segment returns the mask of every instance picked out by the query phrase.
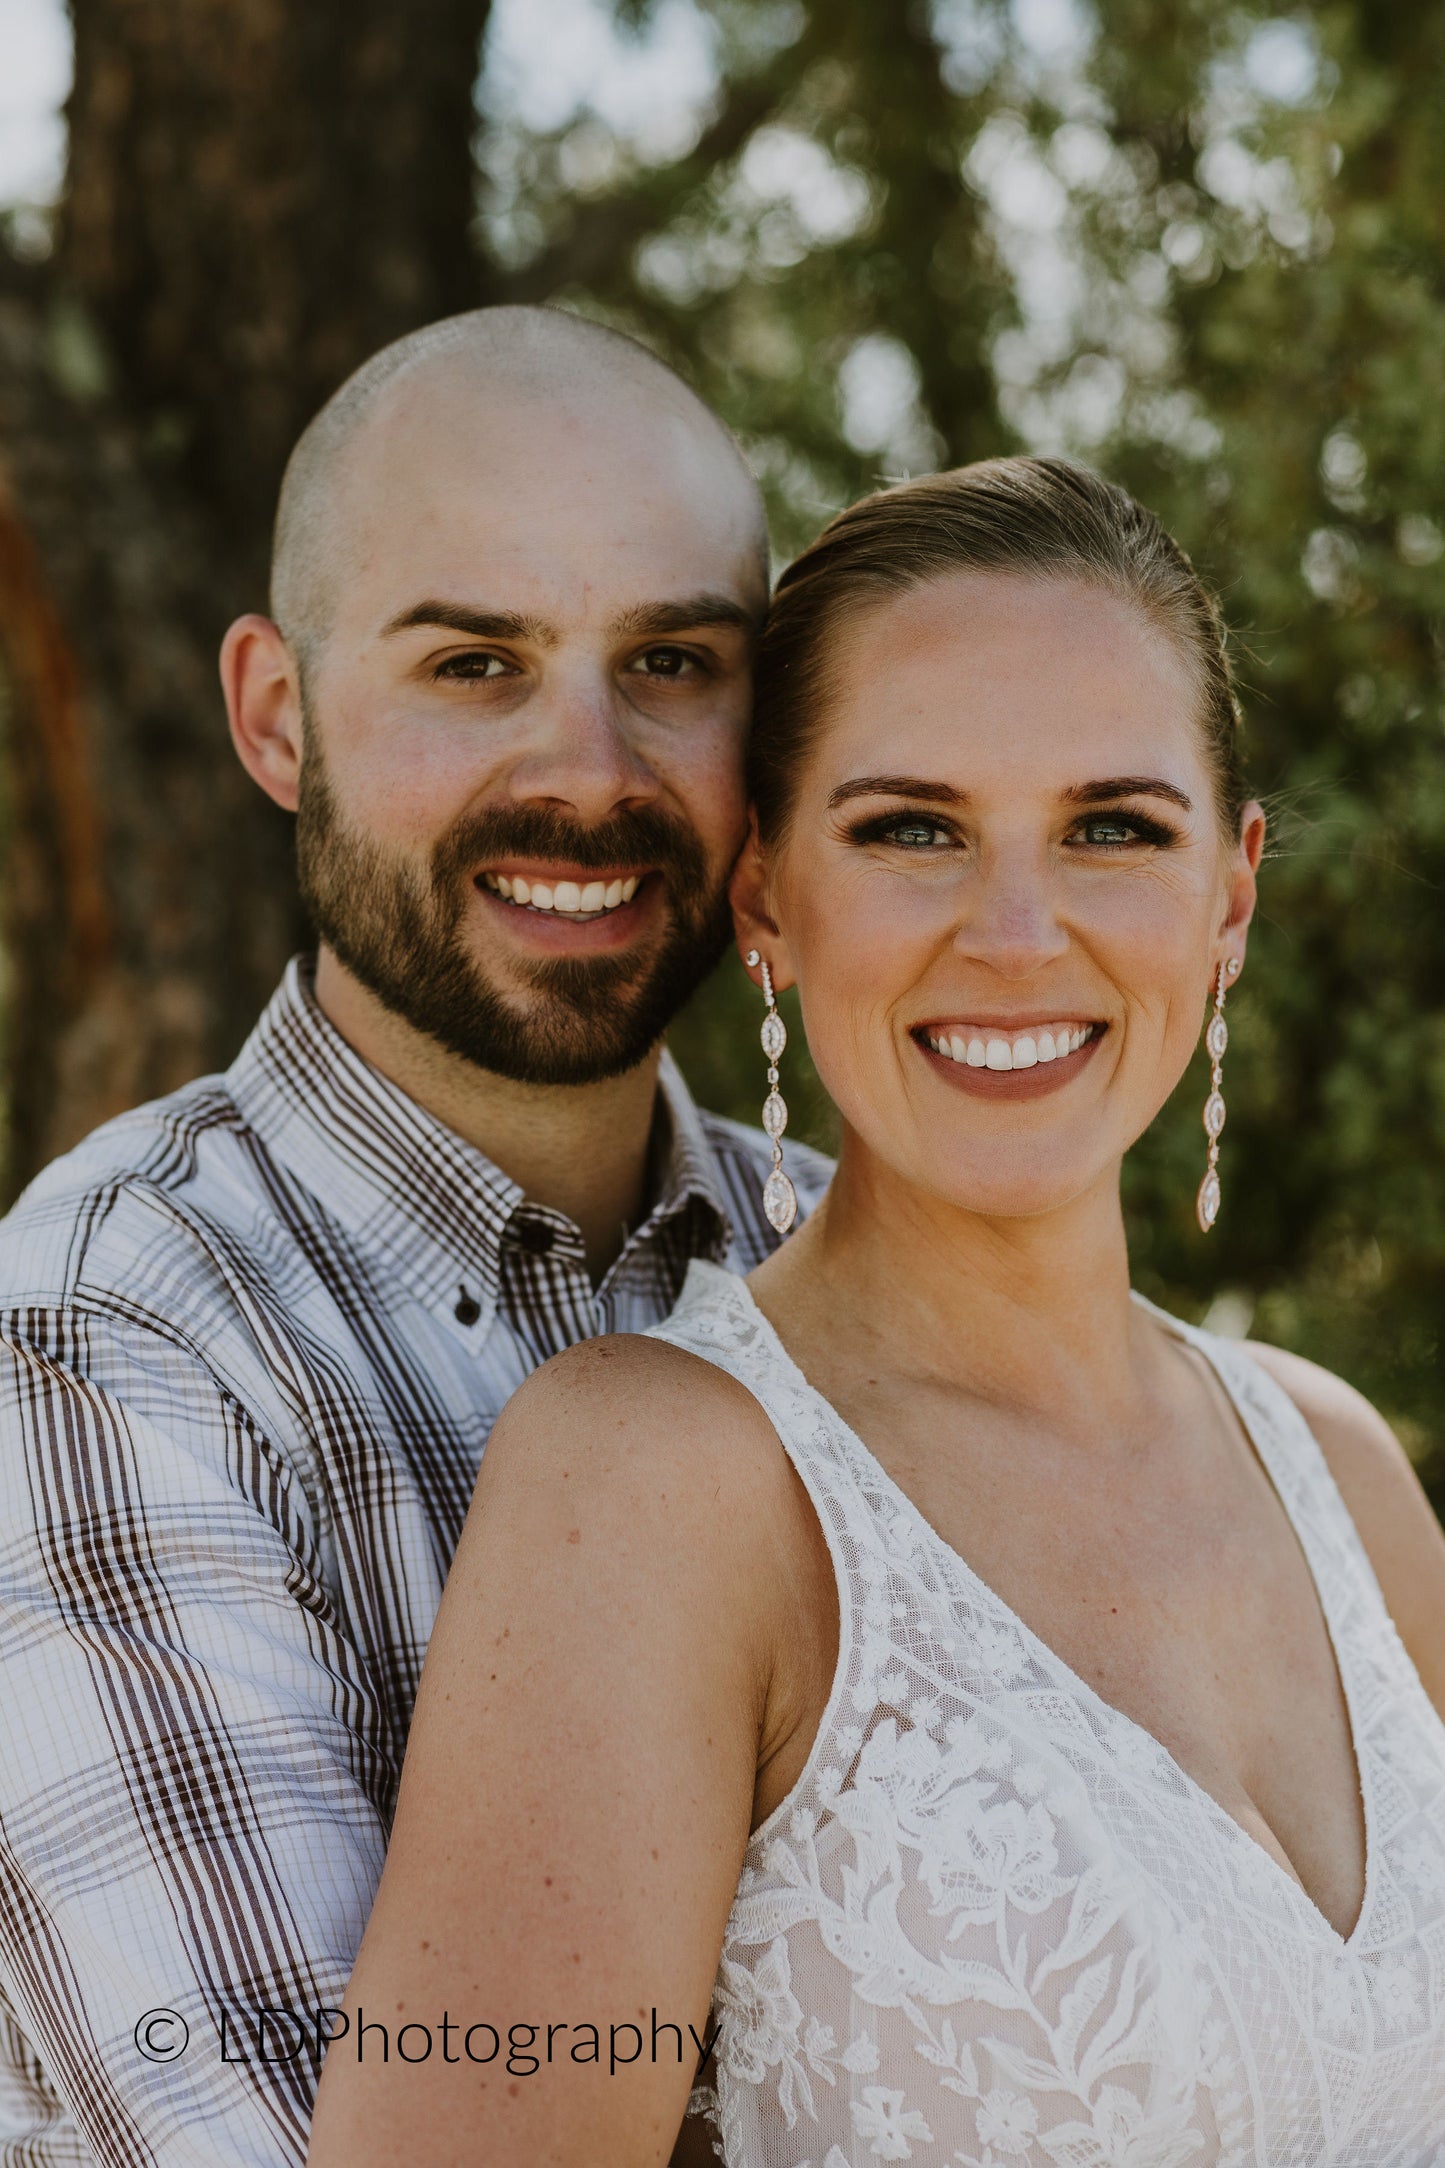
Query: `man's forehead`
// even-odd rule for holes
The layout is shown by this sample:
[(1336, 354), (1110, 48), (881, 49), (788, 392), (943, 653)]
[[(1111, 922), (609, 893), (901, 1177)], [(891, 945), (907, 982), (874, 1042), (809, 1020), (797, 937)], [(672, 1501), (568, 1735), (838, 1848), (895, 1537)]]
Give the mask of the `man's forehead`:
[(704, 594), (724, 596), (756, 615), (766, 606), (766, 538), (747, 490), (691, 486), (694, 478), (661, 470), (569, 471), (563, 463), (512, 457), (456, 463), (440, 474), (409, 470), (353, 506), (351, 563), (367, 593), (366, 617), (385, 622), (431, 598), (548, 618), (603, 620)]

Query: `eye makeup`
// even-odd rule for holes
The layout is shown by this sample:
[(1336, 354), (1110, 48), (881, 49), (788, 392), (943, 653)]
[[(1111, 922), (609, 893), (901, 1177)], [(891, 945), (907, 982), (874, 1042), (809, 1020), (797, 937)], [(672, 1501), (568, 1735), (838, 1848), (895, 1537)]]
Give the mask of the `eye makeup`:
[[(1182, 831), (1173, 824), (1137, 810), (1095, 808), (1073, 821), (1070, 835), (1085, 834), (1081, 848), (1120, 853), (1140, 846), (1167, 850), (1183, 841)], [(958, 832), (952, 821), (929, 810), (903, 808), (864, 817), (846, 827), (847, 840), (862, 847), (896, 842), (898, 848), (918, 853), (939, 849), (939, 840), (957, 842)], [(1111, 829), (1125, 832), (1123, 840), (1089, 843), (1086, 832), (1091, 829)], [(929, 842), (898, 840), (900, 830), (928, 831)]]

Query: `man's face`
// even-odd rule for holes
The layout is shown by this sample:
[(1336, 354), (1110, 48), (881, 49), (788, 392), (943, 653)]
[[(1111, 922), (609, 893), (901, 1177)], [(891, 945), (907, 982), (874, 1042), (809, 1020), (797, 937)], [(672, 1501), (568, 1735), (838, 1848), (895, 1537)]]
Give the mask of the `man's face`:
[(395, 397), (346, 464), (340, 508), (344, 535), (327, 635), (307, 674), (297, 845), (303, 893), (324, 944), (389, 1008), (464, 1060), (527, 1083), (580, 1083), (619, 1073), (641, 1061), (729, 940), (726, 879), (744, 831), (742, 744), (749, 710), (751, 633), (766, 601), (748, 490), (725, 447), (665, 397), (511, 403), (504, 416), (434, 382)]

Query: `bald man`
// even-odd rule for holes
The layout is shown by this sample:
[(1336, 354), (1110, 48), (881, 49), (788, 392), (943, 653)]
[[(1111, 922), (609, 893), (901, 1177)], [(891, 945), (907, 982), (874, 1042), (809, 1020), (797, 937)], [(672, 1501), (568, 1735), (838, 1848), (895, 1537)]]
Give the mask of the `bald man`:
[[(105, 1127), (39, 1178), (0, 1228), (0, 1594), (9, 1734), (0, 1764), (0, 2154), (37, 2167), (300, 2168), (318, 2074), (377, 1882), (419, 1671), (486, 1437), (504, 1400), (534, 1365), (581, 1336), (647, 1327), (671, 1307), (694, 1256), (750, 1269), (776, 1241), (759, 1201), (771, 1150), (764, 1136), (699, 1112), (661, 1044), (663, 1030), (727, 942), (726, 880), (745, 827), (741, 770), (752, 634), (766, 603), (766, 542), (757, 490), (728, 432), (669, 369), (619, 334), (553, 311), (503, 309), (450, 319), (388, 347), (343, 386), (298, 443), (280, 492), (270, 616), (245, 616), (226, 634), (221, 671), (236, 750), (262, 789), (297, 814), (298, 867), (319, 947), (295, 961), (234, 1066)], [(330, 2052), (421, 2055), (507, 2063), (512, 2027), (626, 2022), (631, 2012), (378, 2010)], [(804, 1211), (822, 1191), (828, 1164), (798, 1148), (788, 1158)], [(685, 2013), (656, 2013), (663, 2053), (687, 2036)]]

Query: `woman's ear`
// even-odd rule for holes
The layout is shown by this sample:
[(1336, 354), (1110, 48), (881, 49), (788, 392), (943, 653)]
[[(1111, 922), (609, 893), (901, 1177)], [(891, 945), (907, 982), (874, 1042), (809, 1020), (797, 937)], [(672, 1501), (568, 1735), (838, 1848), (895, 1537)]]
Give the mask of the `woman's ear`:
[(1252, 800), (1242, 811), (1239, 842), (1234, 851), (1230, 865), (1224, 922), (1220, 930), (1220, 960), (1231, 955), (1243, 960), (1248, 929), (1254, 914), (1257, 899), (1256, 876), (1265, 841), (1266, 818), (1262, 805)]
[[(753, 949), (767, 961), (775, 990), (792, 985), (795, 976), (785, 940), (771, 912), (771, 868), (759, 835), (756, 814), (750, 810), (748, 835), (737, 860), (729, 883), (729, 899), (732, 907), (737, 945), (745, 961)], [(750, 975), (761, 988), (761, 964), (748, 966)]]

